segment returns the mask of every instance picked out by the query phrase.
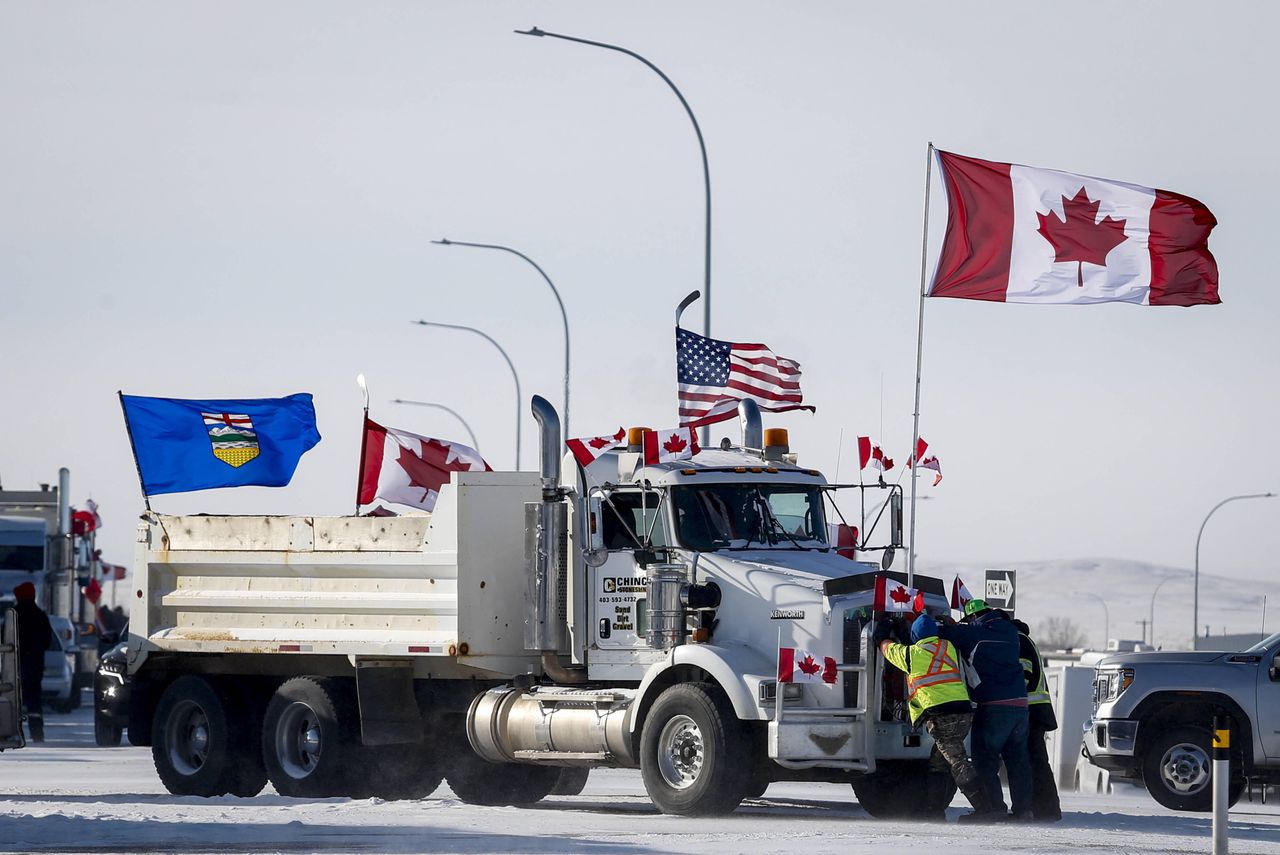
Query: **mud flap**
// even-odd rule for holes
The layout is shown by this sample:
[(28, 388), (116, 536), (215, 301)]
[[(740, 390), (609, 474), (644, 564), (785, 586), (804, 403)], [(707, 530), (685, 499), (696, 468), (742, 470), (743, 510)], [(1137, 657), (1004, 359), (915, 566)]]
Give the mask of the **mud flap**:
[(423, 722), (414, 691), (414, 671), (412, 661), (381, 659), (361, 659), (356, 661), (356, 679), (362, 744), (366, 746), (390, 745), (422, 742), (424, 733)]

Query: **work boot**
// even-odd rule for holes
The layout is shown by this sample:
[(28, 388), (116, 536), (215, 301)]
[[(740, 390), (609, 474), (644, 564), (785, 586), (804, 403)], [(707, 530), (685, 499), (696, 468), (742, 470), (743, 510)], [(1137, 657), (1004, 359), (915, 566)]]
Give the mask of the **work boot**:
[(950, 802), (952, 780), (949, 773), (930, 772), (926, 780), (924, 808), (916, 814), (916, 818), (925, 821), (946, 821), (946, 810)]
[(993, 805), (986, 791), (980, 786), (975, 783), (962, 790), (965, 796), (974, 809), (972, 813), (960, 815), (957, 822), (964, 823), (986, 823), (1003, 822), (1007, 818), (1003, 806), (997, 807)]

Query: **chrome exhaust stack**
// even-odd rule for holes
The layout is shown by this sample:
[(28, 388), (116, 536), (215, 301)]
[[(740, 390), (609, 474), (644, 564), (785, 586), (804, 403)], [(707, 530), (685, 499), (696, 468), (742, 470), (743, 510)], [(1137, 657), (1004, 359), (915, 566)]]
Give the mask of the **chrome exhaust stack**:
[(542, 485), (544, 502), (558, 501), (561, 497), (560, 490), (561, 466), (561, 421), (553, 405), (541, 396), (533, 395), (531, 402), (531, 411), (540, 428), (539, 472)]
[(526, 650), (558, 652), (565, 646), (566, 635), (567, 531), (567, 505), (561, 500), (559, 447), (560, 439), (560, 421), (555, 409), (546, 399), (536, 395), (532, 398), (531, 410), (540, 427), (540, 476), (543, 501), (525, 503), (525, 552), (527, 586), (526, 597), (525, 646)]
[(753, 399), (744, 399), (739, 402), (738, 412), (742, 429), (742, 449), (760, 452), (763, 448), (763, 432), (761, 414), (758, 406)]

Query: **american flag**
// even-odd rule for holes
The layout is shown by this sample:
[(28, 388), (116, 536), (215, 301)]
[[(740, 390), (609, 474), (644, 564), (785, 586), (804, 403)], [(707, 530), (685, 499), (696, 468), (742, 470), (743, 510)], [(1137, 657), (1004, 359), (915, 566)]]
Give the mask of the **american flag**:
[(776, 412), (803, 409), (813, 411), (815, 407), (802, 405), (799, 363), (777, 356), (764, 344), (735, 343), (711, 339), (677, 327), (676, 340), (680, 423), (682, 427), (707, 425), (732, 418), (736, 413), (738, 401), (749, 398), (755, 400), (761, 409)]

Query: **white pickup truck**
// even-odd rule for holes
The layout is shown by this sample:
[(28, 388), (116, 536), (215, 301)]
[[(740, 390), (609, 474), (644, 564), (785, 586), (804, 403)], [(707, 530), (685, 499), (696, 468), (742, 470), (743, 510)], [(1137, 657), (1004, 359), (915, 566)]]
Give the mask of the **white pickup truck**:
[[(463, 801), (487, 804), (533, 803), (590, 767), (639, 767), (652, 802), (665, 813), (726, 813), (776, 779), (849, 782), (862, 805), (878, 816), (931, 811), (917, 782), (931, 745), (906, 722), (902, 675), (883, 665), (869, 641), (875, 576), (906, 577), (838, 553), (827, 535), (836, 491), (817, 471), (795, 465), (782, 430), (763, 431), (754, 403), (742, 405), (743, 438), (676, 463), (645, 465), (637, 447), (608, 454), (562, 476), (559, 419), (550, 404), (535, 396), (532, 409), (541, 426), (541, 472), (454, 473), (431, 515), (384, 517), (148, 516), (140, 526), (128, 666), (131, 682), (130, 741), (151, 746), (158, 774), (171, 793), (254, 795), (269, 780), (282, 795), (420, 797), (445, 779)], [(882, 489), (887, 500), (864, 517), (890, 519), (885, 545), (857, 544), (887, 566), (901, 544), (901, 491), (881, 485), (854, 485), (850, 507), (866, 508), (867, 493)], [(797, 647), (839, 663), (833, 683), (777, 683), (778, 647)], [(930, 612), (948, 608), (940, 580), (915, 577)]]

